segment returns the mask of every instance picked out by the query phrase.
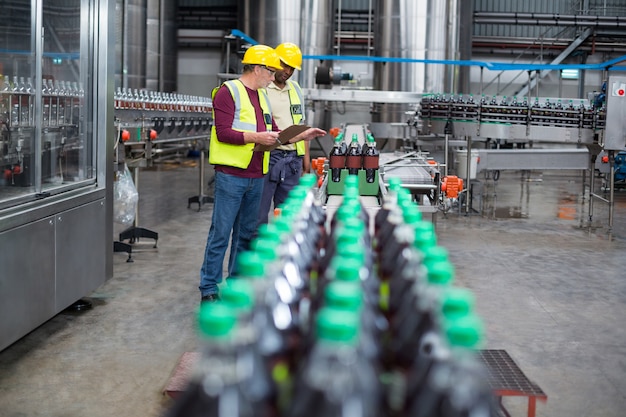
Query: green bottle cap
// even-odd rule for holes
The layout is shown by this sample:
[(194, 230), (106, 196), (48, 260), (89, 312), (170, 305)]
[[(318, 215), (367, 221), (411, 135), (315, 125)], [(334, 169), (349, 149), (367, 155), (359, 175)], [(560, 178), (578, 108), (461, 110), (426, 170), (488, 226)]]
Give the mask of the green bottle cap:
[(470, 349), (474, 349), (479, 348), (483, 340), (484, 326), (481, 320), (475, 315), (468, 315), (449, 322), (446, 327), (445, 332), (446, 336), (451, 347), (460, 347)]
[(423, 252), (429, 247), (436, 245), (436, 236), (433, 224), (427, 221), (421, 221), (413, 224), (415, 234), (414, 239), (413, 246)]
[(422, 214), (420, 210), (413, 204), (408, 205), (404, 204), (402, 207), (404, 222), (408, 224), (415, 224), (422, 221)]
[(342, 218), (340, 219), (340, 223), (338, 223), (336, 232), (339, 234), (349, 230), (358, 232), (361, 234), (365, 233), (365, 224), (360, 217), (350, 216), (352, 217)]
[(428, 247), (423, 250), (423, 258), (422, 262), (428, 269), (428, 266), (434, 263), (441, 262), (449, 262), (449, 254), (447, 249), (441, 246), (436, 246), (432, 246)]
[(317, 337), (318, 341), (329, 342), (338, 342), (345, 344), (353, 345), (357, 343), (358, 339), (359, 318), (357, 314), (350, 311), (337, 309), (328, 307), (325, 307), (319, 310), (316, 319), (316, 323)]
[(335, 231), (335, 241), (337, 247), (341, 247), (355, 243), (360, 241), (363, 237), (364, 229), (360, 230), (341, 227), (338, 227)]
[(358, 243), (354, 242), (341, 246), (337, 246), (336, 250), (336, 254), (342, 257), (358, 261), (363, 266), (365, 262), (365, 251), (363, 247)]
[(391, 176), (389, 177), (385, 177), (385, 181), (386, 180), (388, 184), (388, 188), (392, 190), (397, 192), (397, 190), (402, 188), (402, 182), (401, 178), (395, 176)]
[(306, 189), (299, 187), (294, 187), (289, 193), (288, 197), (294, 200), (295, 201), (302, 201), (306, 198), (307, 194), (308, 191)]
[(356, 218), (360, 215), (361, 207), (360, 203), (355, 200), (349, 200), (340, 205), (337, 210), (337, 219), (342, 221), (351, 218)]
[(290, 202), (288, 198), (283, 204), (279, 206), (280, 210), (280, 215), (274, 218), (274, 223), (280, 218), (283, 223), (291, 224), (296, 217), (299, 213), (302, 206), (302, 202), (300, 201), (296, 202), (291, 200)]
[(273, 222), (269, 223), (260, 224), (257, 230), (257, 236), (260, 238), (278, 236), (282, 236), (282, 233), (275, 224), (276, 223)]
[(277, 227), (278, 231), (282, 237), (283, 233), (287, 233), (291, 232), (291, 226), (292, 228), (291, 220), (285, 216), (280, 216), (275, 218), (273, 224)]
[(201, 304), (198, 316), (198, 323), (200, 335), (207, 338), (216, 339), (227, 338), (231, 335), (237, 320), (236, 315), (233, 309), (220, 303), (208, 303), (206, 302)]
[(312, 173), (308, 173), (303, 175), (300, 179), (299, 183), (305, 187), (310, 189), (310, 188), (314, 187), (317, 183), (317, 176)]
[(358, 194), (358, 176), (354, 175), (350, 175), (345, 179), (344, 184), (345, 188), (344, 190), (344, 194), (350, 190), (352, 190), (356, 189)]
[(449, 321), (458, 319), (473, 313), (475, 299), (472, 292), (464, 288), (450, 287), (445, 290), (441, 295), (441, 312), (445, 320)]
[(360, 271), (363, 265), (363, 263), (358, 260), (338, 255), (333, 258), (329, 267), (329, 276), (332, 276), (337, 281), (360, 282)]
[(261, 278), (265, 276), (265, 265), (266, 259), (260, 254), (252, 251), (248, 251), (243, 253), (238, 254), (237, 258), (238, 266), (238, 272), (239, 276), (243, 277), (256, 278)]
[(359, 282), (353, 281), (344, 281), (337, 280), (327, 283), (329, 284), (325, 287), (324, 296), (326, 306), (339, 309), (343, 309), (353, 311), (359, 311), (363, 304), (363, 291)]
[(227, 279), (227, 285), (222, 287), (220, 295), (222, 303), (233, 308), (238, 312), (250, 312), (254, 304), (254, 290), (248, 279)]
[(454, 280), (454, 268), (450, 262), (437, 262), (432, 264), (427, 267), (427, 277), (429, 284), (436, 285), (451, 285)]
[(352, 136), (352, 142), (353, 142), (357, 141), (358, 143), (358, 135), (355, 133), (353, 133)]
[(252, 241), (250, 246), (253, 251), (262, 257), (265, 262), (269, 262), (275, 260), (277, 256), (276, 248), (280, 245), (280, 238), (277, 234), (272, 236), (258, 237)]
[(401, 187), (395, 192), (397, 192), (397, 196), (398, 204), (401, 206), (405, 204), (415, 204), (413, 200), (413, 196), (409, 190), (405, 188)]

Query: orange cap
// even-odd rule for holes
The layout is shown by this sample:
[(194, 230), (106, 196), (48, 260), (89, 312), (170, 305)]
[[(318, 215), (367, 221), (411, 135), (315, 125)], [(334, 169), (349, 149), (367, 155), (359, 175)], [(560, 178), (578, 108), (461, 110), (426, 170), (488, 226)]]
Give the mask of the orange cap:
[(318, 175), (322, 175), (324, 171), (324, 166), (326, 159), (325, 157), (318, 157), (317, 160), (317, 173)]
[(152, 140), (156, 139), (158, 134), (157, 134), (156, 130), (152, 129), (150, 129), (149, 134), (149, 139)]
[(121, 138), (124, 143), (130, 139), (130, 132), (128, 130), (124, 129), (121, 133)]

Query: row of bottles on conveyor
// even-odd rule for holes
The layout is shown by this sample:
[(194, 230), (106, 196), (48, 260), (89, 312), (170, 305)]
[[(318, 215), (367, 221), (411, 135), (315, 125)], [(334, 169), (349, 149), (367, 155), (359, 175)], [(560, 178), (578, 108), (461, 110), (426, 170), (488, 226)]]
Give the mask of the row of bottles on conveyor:
[(365, 170), (365, 180), (369, 183), (374, 183), (379, 166), (379, 151), (376, 147), (376, 142), (371, 132), (366, 131), (365, 143), (361, 146), (357, 132), (352, 134), (350, 142), (348, 144), (345, 137), (345, 129), (335, 131), (334, 145), (329, 154), (330, 181), (335, 182), (341, 181), (341, 170), (347, 169), (349, 175), (357, 175), (361, 169)]
[(134, 110), (159, 111), (197, 113), (210, 113), (212, 109), (212, 103), (210, 99), (206, 97), (174, 93), (155, 91), (150, 91), (142, 89), (134, 89), (123, 87), (118, 87), (114, 94), (115, 109)]
[(487, 96), (483, 94), (480, 100), (475, 100), (473, 95), (434, 94), (423, 96), (420, 105), (420, 114), (423, 119), (433, 119), (459, 121), (471, 121), (483, 123), (527, 124), (541, 126), (592, 128), (602, 128), (604, 124), (605, 108), (597, 108), (586, 100), (538, 98), (531, 99), (527, 97)]
[[(84, 96), (84, 91), (81, 83), (61, 80), (42, 79), (42, 115), (44, 127), (60, 127), (70, 125), (77, 125)], [(7, 118), (8, 124), (12, 127), (34, 127), (35, 88), (31, 78), (14, 76), (12, 80), (7, 77), (0, 76), (0, 115)]]
[[(315, 197), (315, 175), (304, 176), (273, 220), (260, 228), (249, 252), (240, 254), (235, 278), (229, 278), (221, 291), (222, 301), (202, 304), (198, 318), (203, 351), (190, 379), (189, 387), (168, 412), (167, 417), (225, 416), (310, 417), (496, 416), (494, 402), (481, 365), (473, 354), (481, 339), (481, 322), (474, 314), (472, 295), (465, 290), (453, 287), (454, 270), (447, 257), (447, 251), (436, 244), (436, 237), (431, 223), (422, 220), (418, 209), (396, 180), (390, 179), (390, 189), (375, 219), (370, 219), (360, 202), (356, 176), (347, 178), (343, 201), (329, 222)], [(371, 223), (375, 223), (375, 233), (370, 235)]]

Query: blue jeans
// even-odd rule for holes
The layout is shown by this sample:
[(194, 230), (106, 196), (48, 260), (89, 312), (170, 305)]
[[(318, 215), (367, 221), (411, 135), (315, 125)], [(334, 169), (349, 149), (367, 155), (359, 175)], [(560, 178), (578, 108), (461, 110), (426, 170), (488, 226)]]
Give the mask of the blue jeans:
[(269, 174), (265, 176), (263, 187), (263, 191), (261, 199), (258, 224), (268, 223), (268, 215), (273, 201), (275, 208), (281, 205), (286, 199), (290, 191), (299, 183), (302, 173), (303, 165), (301, 156), (297, 156), (296, 151), (289, 151), (273, 150), (270, 155)]
[(222, 282), (222, 273), (225, 254), (232, 234), (232, 240), (228, 268), (229, 276), (236, 275), (236, 262), (237, 254), (249, 249), (250, 241), (256, 231), (258, 213), (263, 184), (263, 178), (243, 178), (217, 171), (215, 175), (215, 188), (212, 221), (207, 240), (203, 264), (200, 273), (200, 286), (201, 296), (218, 293), (218, 284)]

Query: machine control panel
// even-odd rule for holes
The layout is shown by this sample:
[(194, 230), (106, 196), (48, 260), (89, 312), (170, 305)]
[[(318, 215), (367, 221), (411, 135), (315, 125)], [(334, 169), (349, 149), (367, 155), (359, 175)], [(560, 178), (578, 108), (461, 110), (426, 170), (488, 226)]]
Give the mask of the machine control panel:
[(607, 109), (604, 145), (604, 149), (621, 151), (626, 149), (626, 76), (610, 76), (607, 85), (607, 90), (606, 107)]

